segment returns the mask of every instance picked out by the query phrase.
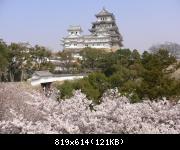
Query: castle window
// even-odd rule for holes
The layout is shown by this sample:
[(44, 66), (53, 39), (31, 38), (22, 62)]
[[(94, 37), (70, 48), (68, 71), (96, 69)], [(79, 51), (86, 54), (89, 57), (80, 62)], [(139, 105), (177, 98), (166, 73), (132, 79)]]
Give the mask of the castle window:
[(104, 17), (100, 19), (103, 20), (103, 21), (107, 19)]
[(101, 20), (105, 20), (105, 18), (101, 18)]

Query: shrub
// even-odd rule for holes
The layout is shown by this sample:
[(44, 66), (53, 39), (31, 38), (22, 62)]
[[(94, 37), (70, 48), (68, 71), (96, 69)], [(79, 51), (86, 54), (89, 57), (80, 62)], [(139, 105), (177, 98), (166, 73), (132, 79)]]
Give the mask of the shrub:
[(101, 94), (105, 92), (110, 86), (108, 80), (108, 79), (103, 73), (97, 72), (95, 73), (93, 73), (89, 75), (88, 79), (90, 83), (94, 88), (99, 90)]
[(60, 91), (60, 98), (64, 99), (69, 98), (73, 96), (74, 84), (74, 83), (69, 81), (65, 81), (62, 85), (58, 85), (57, 87)]
[(122, 86), (123, 82), (123, 78), (121, 73), (117, 73), (113, 74), (110, 78), (109, 76), (109, 81), (111, 85), (111, 88), (113, 88), (117, 87)]
[(96, 88), (95, 89), (89, 81), (89, 78), (85, 78), (80, 80), (79, 79), (76, 83), (75, 81), (74, 87), (76, 90), (80, 89), (85, 95), (86, 93), (86, 95), (88, 99), (92, 99), (94, 101), (92, 102), (99, 103), (99, 99), (101, 96), (101, 95), (100, 91)]

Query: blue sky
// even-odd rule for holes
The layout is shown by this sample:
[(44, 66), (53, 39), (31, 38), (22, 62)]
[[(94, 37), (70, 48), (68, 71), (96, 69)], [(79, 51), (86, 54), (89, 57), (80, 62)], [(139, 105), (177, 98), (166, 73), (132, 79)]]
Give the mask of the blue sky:
[(123, 46), (132, 49), (138, 49), (141, 51), (148, 49), (151, 45), (165, 42), (166, 41), (175, 42), (180, 44), (180, 0), (0, 0), (0, 38), (3, 38), (7, 43), (14, 42), (28, 42), (32, 45), (39, 44), (47, 47), (53, 50), (61, 50), (60, 42), (61, 38), (67, 35), (67, 28), (71, 25), (81, 25), (84, 31), (84, 34), (89, 34), (88, 29), (91, 28), (91, 22), (95, 21), (95, 14), (99, 12), (104, 7), (115, 15), (119, 29), (124, 39)]

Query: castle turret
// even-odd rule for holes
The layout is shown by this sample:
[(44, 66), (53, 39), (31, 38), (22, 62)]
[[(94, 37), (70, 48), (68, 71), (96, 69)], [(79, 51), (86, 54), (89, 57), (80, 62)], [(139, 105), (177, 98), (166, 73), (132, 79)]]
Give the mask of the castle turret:
[(82, 30), (80, 26), (70, 26), (68, 30), (69, 34), (69, 36), (77, 36), (75, 37), (80, 36), (81, 36)]
[(62, 43), (64, 44), (62, 44), (64, 48), (64, 50), (68, 51), (72, 51), (77, 52), (81, 49), (84, 48), (83, 37), (81, 36), (82, 30), (83, 29), (79, 26), (70, 26), (68, 30), (67, 30), (69, 34), (66, 38), (63, 38)]

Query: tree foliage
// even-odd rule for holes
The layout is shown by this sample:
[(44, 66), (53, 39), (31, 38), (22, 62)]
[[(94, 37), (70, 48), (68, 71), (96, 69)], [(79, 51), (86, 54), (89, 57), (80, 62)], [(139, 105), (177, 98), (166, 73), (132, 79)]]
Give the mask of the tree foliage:
[(9, 51), (7, 46), (5, 42), (1, 39), (0, 40), (0, 81), (3, 80), (8, 80), (6, 79), (5, 78), (7, 70), (9, 55)]
[(138, 102), (144, 99), (148, 98), (152, 100), (164, 97), (170, 98), (175, 97), (180, 97), (180, 89), (179, 91), (180, 82), (175, 80), (170, 77), (171, 72), (167, 72), (166, 68), (175, 63), (177, 63), (175, 57), (170, 54), (167, 50), (161, 49), (155, 53), (150, 53), (145, 51), (141, 56), (137, 50), (130, 51), (129, 49), (121, 49), (113, 53), (107, 53), (94, 49), (89, 49), (89, 48), (82, 51), (84, 58), (81, 65), (88, 69), (96, 71), (90, 74), (87, 78), (78, 81), (73, 83), (74, 89), (81, 89), (85, 94), (96, 102), (100, 102), (100, 98), (103, 94), (103, 93), (109, 89), (117, 87), (122, 95), (124, 95), (130, 98), (132, 102)]
[(35, 70), (48, 70), (46, 69), (53, 71), (54, 67), (52, 63), (48, 61), (51, 55), (51, 52), (47, 49), (44, 47), (39, 46), (37, 45), (34, 47), (33, 47), (27, 43), (12, 43), (9, 45), (8, 45), (2, 40), (0, 40), (0, 77), (2, 81), (23, 81), (29, 78)]
[(155, 53), (159, 51), (159, 49), (163, 49), (168, 51), (170, 54), (179, 59), (180, 59), (180, 45), (176, 43), (170, 42), (164, 42), (166, 43), (158, 44), (154, 45), (149, 48), (149, 50), (153, 53)]
[(80, 53), (83, 58), (83, 60), (81, 62), (82, 66), (85, 71), (93, 71), (97, 70), (96, 71), (101, 69), (102, 68), (106, 67), (104, 63), (105, 63), (106, 59), (105, 60), (106, 54), (103, 50), (99, 50), (90, 48), (85, 48), (85, 49), (80, 52)]

